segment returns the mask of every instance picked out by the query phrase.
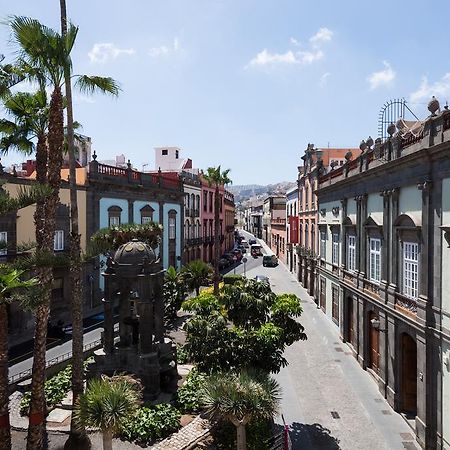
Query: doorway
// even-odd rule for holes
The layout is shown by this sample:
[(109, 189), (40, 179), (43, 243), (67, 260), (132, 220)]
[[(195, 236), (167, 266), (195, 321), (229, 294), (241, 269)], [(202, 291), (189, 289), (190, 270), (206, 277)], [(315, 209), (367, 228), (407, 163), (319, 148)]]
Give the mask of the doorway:
[(401, 386), (400, 390), (401, 396), (401, 410), (409, 417), (414, 418), (417, 413), (417, 348), (415, 340), (408, 333), (402, 333), (400, 342), (401, 346), (400, 352), (401, 354)]
[(354, 308), (354, 302), (352, 297), (347, 297), (347, 303), (346, 301), (347, 307), (347, 341), (350, 342), (355, 348), (355, 341), (356, 341), (355, 337), (355, 333)]
[(379, 373), (379, 363), (380, 359), (379, 348), (379, 335), (380, 331), (372, 325), (372, 320), (379, 320), (377, 315), (374, 311), (370, 311), (368, 316), (369, 334), (369, 366), (374, 372)]

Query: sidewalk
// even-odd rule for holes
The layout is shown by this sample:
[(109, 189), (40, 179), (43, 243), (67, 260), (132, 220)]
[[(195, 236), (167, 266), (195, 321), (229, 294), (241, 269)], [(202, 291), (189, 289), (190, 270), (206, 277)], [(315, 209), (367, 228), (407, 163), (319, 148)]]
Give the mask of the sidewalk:
[(399, 414), (393, 411), (379, 392), (376, 384), (369, 374), (361, 368), (345, 344), (340, 340), (338, 327), (333, 323), (317, 308), (315, 303), (284, 265), (280, 265), (276, 268), (267, 268), (259, 267), (253, 271), (269, 276), (272, 287), (276, 293), (287, 292), (294, 293), (301, 298), (304, 312), (299, 320), (305, 328), (309, 340), (295, 343), (286, 350), (285, 355), (289, 363), (276, 377), (283, 389), (282, 412), (286, 421), (291, 427), (291, 436), (294, 450), (338, 449), (349, 450), (386, 450), (417, 449), (421, 448), (415, 442), (414, 433)]

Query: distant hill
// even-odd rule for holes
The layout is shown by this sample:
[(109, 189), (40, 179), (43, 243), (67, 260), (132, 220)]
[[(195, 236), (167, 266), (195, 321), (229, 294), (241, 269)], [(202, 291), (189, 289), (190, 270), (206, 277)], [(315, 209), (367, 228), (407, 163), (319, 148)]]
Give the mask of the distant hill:
[(254, 184), (250, 185), (231, 185), (226, 188), (233, 193), (235, 197), (235, 202), (238, 203), (246, 202), (248, 200), (259, 198), (264, 198), (269, 195), (278, 194), (285, 194), (287, 190), (296, 185), (296, 182), (288, 182), (284, 181), (278, 183), (266, 185), (258, 185)]

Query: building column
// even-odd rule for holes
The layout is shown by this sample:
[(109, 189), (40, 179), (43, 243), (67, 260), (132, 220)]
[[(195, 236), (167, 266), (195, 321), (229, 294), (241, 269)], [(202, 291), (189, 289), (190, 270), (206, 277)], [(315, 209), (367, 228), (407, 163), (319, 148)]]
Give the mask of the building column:
[[(346, 269), (347, 261), (347, 256), (346, 233), (346, 228), (341, 223), (340, 232), (340, 257), (341, 259), (340, 264), (341, 272), (342, 270)], [(342, 210), (342, 217), (344, 221), (347, 216), (347, 200), (346, 198), (341, 200)], [(342, 271), (341, 273), (341, 277), (342, 275)]]
[(110, 355), (114, 350), (114, 331), (113, 308), (113, 302), (114, 302), (112, 285), (111, 287), (112, 280), (105, 277), (105, 297), (102, 301), (104, 306), (104, 332), (103, 337), (104, 351), (106, 355)]
[(390, 210), (389, 191), (384, 191), (379, 194), (383, 199), (383, 240), (381, 248), (381, 259), (382, 263), (381, 268), (381, 283), (384, 287), (389, 284), (390, 274), (390, 242), (392, 238), (391, 235)]

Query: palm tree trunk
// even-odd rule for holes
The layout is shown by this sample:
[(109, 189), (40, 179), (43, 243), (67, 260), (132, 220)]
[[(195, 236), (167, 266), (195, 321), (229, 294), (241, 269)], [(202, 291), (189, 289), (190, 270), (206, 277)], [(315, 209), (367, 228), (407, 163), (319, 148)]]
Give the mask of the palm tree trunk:
[(241, 424), (236, 427), (237, 429), (237, 450), (246, 450), (246, 426)]
[(220, 204), (219, 187), (216, 183), (214, 205), (215, 238), (214, 243), (214, 252), (215, 256), (214, 261), (214, 295), (219, 295), (219, 282), (220, 278), (219, 271), (220, 247)]
[[(52, 267), (46, 267), (38, 269), (38, 276), (42, 289), (41, 302), (36, 311), (36, 317), (33, 360), (31, 390), (31, 397), (27, 445), (27, 450), (37, 450), (43, 448), (45, 426), (46, 402), (44, 388), (46, 373), (46, 345), (48, 320), (50, 312), (50, 302), (53, 279)], [(36, 237), (38, 251), (53, 253), (53, 248), (57, 205), (59, 200), (59, 192), (62, 161), (62, 152), (64, 135), (63, 126), (63, 100), (60, 88), (56, 85), (51, 97), (49, 115), (48, 150), (48, 164), (47, 177), (49, 185), (53, 188), (52, 194), (47, 197), (44, 205), (37, 204), (35, 219), (36, 225)], [(37, 228), (43, 224), (42, 229)]]
[[(76, 183), (76, 168), (74, 142), (73, 115), (73, 110), (70, 67), (66, 65), (64, 72), (67, 109), (67, 132), (69, 164), (70, 202), (70, 218), (71, 224), (70, 247), (70, 285), (72, 296), (72, 380), (73, 406), (84, 390), (83, 379), (83, 295), (81, 283), (81, 253), (78, 220), (77, 188)], [(90, 449), (90, 441), (83, 425), (78, 424), (72, 415), (70, 434), (65, 446), (66, 450), (74, 448)], [(65, 0), (60, 0), (61, 24), (61, 30), (63, 38), (67, 33), (67, 13)]]
[(9, 401), (8, 388), (9, 384), (8, 375), (8, 321), (7, 306), (3, 301), (0, 305), (0, 450), (11, 450), (11, 438), (9, 416)]
[(112, 444), (113, 434), (111, 430), (106, 430), (104, 431), (103, 432), (103, 450), (112, 450)]

